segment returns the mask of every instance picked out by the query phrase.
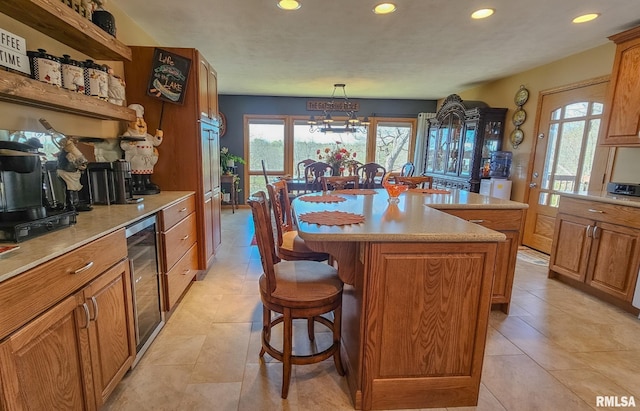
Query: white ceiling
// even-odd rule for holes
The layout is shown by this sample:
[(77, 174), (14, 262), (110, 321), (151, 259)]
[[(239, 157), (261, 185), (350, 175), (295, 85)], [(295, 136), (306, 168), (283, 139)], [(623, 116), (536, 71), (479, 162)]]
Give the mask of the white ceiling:
[[(396, 0), (399, 9), (391, 15), (379, 16), (371, 11), (377, 0), (301, 0), (302, 6), (299, 10), (286, 12), (276, 7), (276, 0), (153, 0), (110, 0), (116, 7), (132, 18), (145, 31), (164, 47), (194, 47), (200, 50), (218, 72), (219, 94), (290, 96), (330, 96), (334, 83), (346, 83), (348, 97), (371, 98), (438, 99), (482, 83), (524, 71), (609, 42), (608, 36), (640, 24), (640, 0)], [(488, 19), (473, 22), (469, 17), (472, 11), (482, 7), (493, 7), (497, 12)], [(578, 25), (570, 23), (574, 16), (595, 11), (602, 15), (593, 22)]]

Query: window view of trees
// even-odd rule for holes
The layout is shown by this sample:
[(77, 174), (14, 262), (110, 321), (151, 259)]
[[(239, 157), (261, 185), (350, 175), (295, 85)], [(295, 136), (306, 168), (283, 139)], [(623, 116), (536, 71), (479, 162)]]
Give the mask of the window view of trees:
[(383, 166), (387, 171), (398, 170), (408, 161), (413, 157), (409, 151), (413, 129), (411, 124), (396, 122), (378, 122), (376, 129), (376, 153), (375, 162)]

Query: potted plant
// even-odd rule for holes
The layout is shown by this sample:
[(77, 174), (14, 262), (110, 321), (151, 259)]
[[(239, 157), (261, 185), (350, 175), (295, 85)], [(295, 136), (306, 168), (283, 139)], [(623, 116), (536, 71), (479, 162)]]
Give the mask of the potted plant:
[(232, 174), (237, 163), (241, 164), (245, 164), (245, 160), (241, 157), (231, 153), (227, 147), (222, 147), (220, 151), (220, 162), (223, 174)]

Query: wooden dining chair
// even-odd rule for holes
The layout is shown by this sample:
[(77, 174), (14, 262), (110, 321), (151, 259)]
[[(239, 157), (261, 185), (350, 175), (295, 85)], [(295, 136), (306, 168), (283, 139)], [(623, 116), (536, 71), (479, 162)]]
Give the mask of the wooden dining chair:
[(321, 179), (323, 191), (335, 190), (350, 189), (355, 189), (359, 188), (359, 177), (355, 175), (353, 176), (322, 176)]
[(321, 177), (327, 175), (329, 176), (332, 175), (333, 169), (328, 163), (320, 162), (315, 162), (305, 167), (304, 175), (306, 180), (305, 192), (313, 192), (322, 191)]
[(357, 174), (360, 178), (360, 188), (368, 188), (370, 189), (380, 187), (380, 184), (376, 182), (376, 176), (382, 178), (386, 173), (386, 169), (382, 166), (376, 163), (373, 162), (364, 164), (357, 169)]
[(408, 162), (403, 165), (401, 169), (400, 176), (406, 177), (410, 177), (413, 176), (415, 170), (415, 166), (412, 162)]
[(305, 159), (297, 163), (296, 168), (297, 175), (295, 176), (299, 179), (303, 178), (304, 172), (306, 167), (311, 164), (312, 164), (318, 161), (317, 160), (311, 159)]
[(267, 190), (269, 197), (269, 202), (273, 210), (277, 235), (277, 255), (284, 260), (301, 260), (324, 261), (329, 259), (328, 254), (314, 251), (308, 248), (303, 239), (299, 237), (295, 225), (291, 209), (287, 184), (285, 180), (281, 180), (267, 184)]
[(410, 188), (432, 188), (433, 182), (433, 178), (429, 176), (416, 176), (412, 177), (406, 176), (395, 176), (391, 178), (393, 178), (396, 184), (405, 184), (410, 186)]
[[(264, 272), (259, 279), (260, 294), (263, 307), (263, 317), (260, 358), (266, 353), (283, 364), (283, 373), (281, 395), (283, 399), (287, 399), (291, 376), (292, 365), (303, 365), (321, 362), (333, 356), (334, 363), (339, 375), (345, 374), (340, 355), (343, 283), (339, 278), (336, 269), (329, 265), (313, 261), (282, 261), (275, 252), (273, 232), (265, 197), (265, 193), (261, 191), (247, 199), (252, 211), (256, 238)], [(321, 351), (314, 350), (312, 354), (293, 353), (293, 323), (294, 319), (306, 319), (309, 324), (320, 323), (332, 331), (332, 345)], [(281, 323), (283, 327), (282, 350), (271, 345), (271, 335), (273, 327)], [(308, 325), (309, 340), (315, 341), (313, 327)], [(333, 312), (333, 321), (327, 318), (326, 314)], [(272, 313), (280, 314), (272, 319)]]

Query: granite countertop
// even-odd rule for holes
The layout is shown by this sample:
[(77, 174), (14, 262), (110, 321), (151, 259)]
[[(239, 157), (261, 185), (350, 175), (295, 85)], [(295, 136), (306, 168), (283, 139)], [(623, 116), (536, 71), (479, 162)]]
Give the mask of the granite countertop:
[(631, 196), (611, 194), (605, 191), (579, 191), (575, 192), (560, 192), (559, 194), (563, 196), (594, 201), (638, 208), (640, 208), (640, 197), (635, 197)]
[[(36, 237), (17, 244), (19, 249), (0, 255), (0, 282), (10, 278), (47, 261), (64, 254), (103, 236), (126, 226), (140, 219), (158, 212), (162, 209), (191, 195), (194, 192), (182, 191), (166, 191), (159, 194), (142, 196), (144, 200), (138, 204), (95, 205), (92, 211), (79, 213), (75, 225)], [(15, 245), (15, 243), (0, 242), (0, 245)]]
[[(487, 242), (504, 241), (504, 234), (497, 232), (448, 214), (437, 209), (476, 209), (480, 208), (493, 209), (520, 209), (527, 208), (526, 204), (504, 200), (453, 189), (450, 194), (425, 194), (408, 192), (400, 195), (397, 206), (390, 205), (387, 200), (388, 196), (385, 190), (377, 189), (374, 195), (354, 195), (338, 194), (347, 200), (339, 203), (312, 203), (296, 199), (293, 203), (294, 213), (298, 222), (298, 233), (305, 241), (378, 241), (401, 242)], [(340, 211), (361, 214), (365, 219), (363, 223), (350, 225), (332, 226), (307, 223), (300, 220), (300, 215), (318, 211)], [(322, 192), (308, 195), (322, 195)]]

